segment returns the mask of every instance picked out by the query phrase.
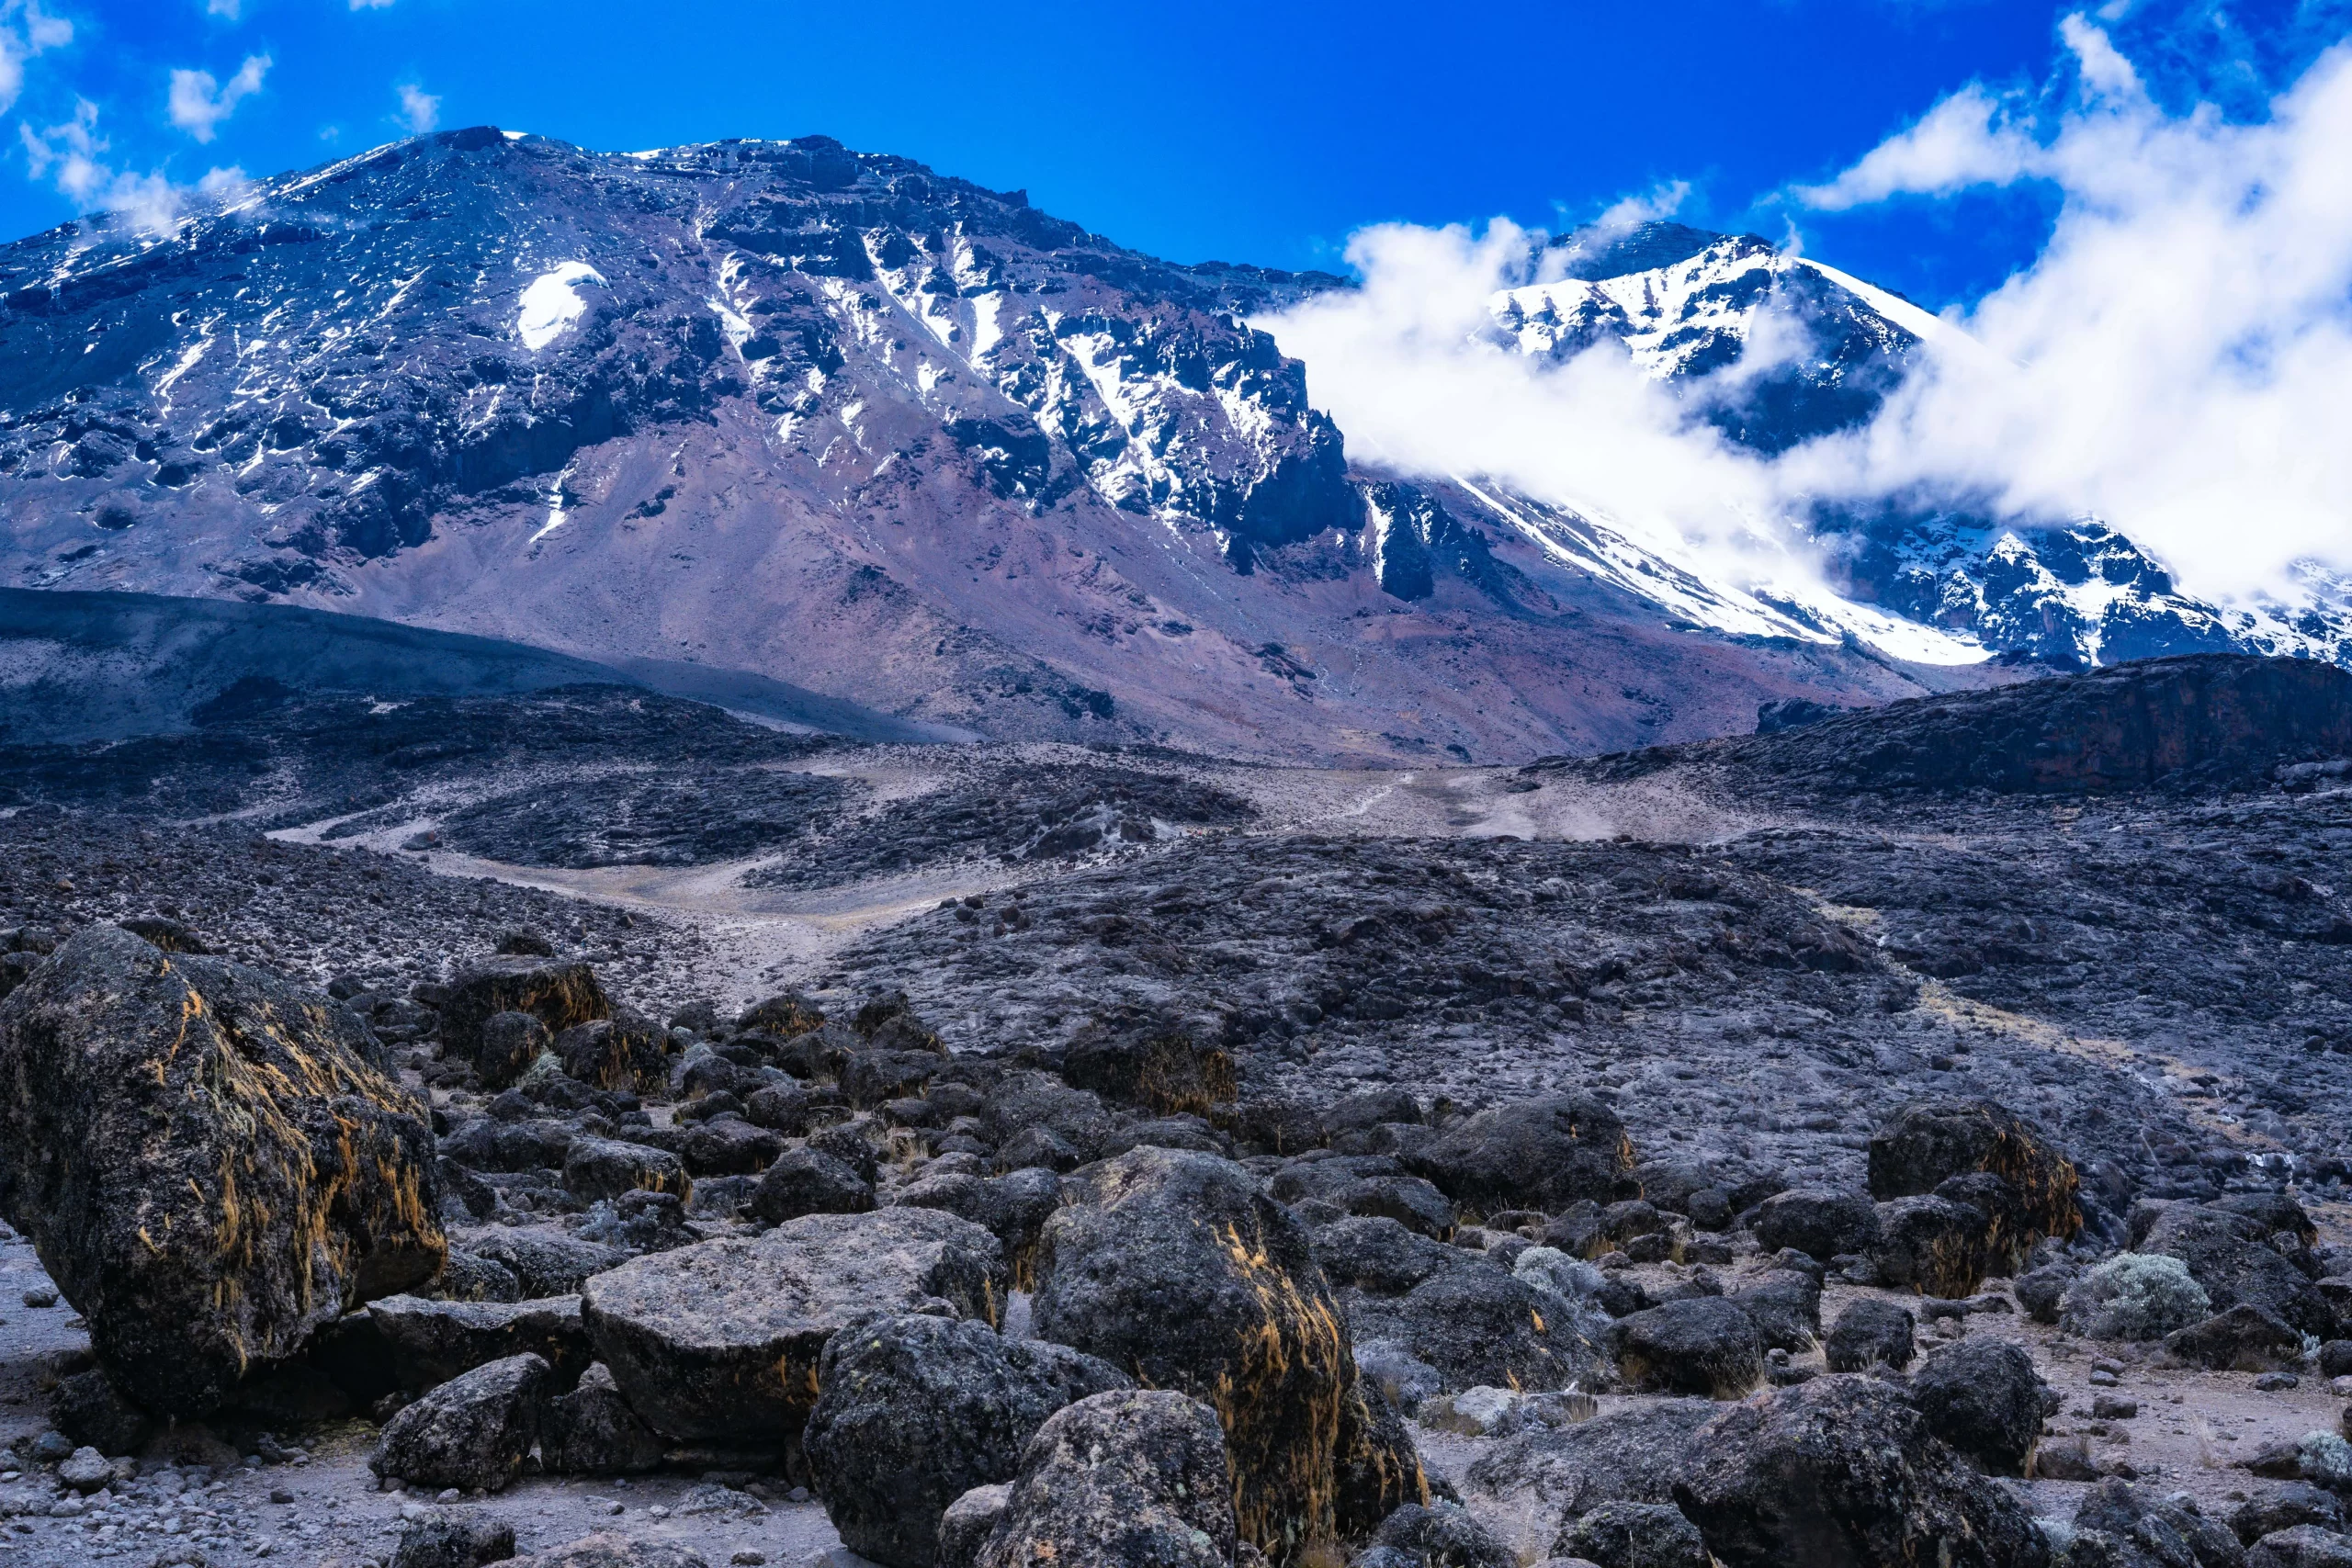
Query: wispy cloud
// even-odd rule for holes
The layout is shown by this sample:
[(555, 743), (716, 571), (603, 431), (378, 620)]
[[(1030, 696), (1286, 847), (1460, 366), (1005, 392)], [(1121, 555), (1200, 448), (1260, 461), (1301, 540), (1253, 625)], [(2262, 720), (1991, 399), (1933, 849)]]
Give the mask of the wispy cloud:
[(72, 42), (74, 30), (70, 21), (42, 12), (36, 0), (0, 0), (0, 113), (12, 107), (23, 91), (26, 62), (51, 49), (62, 47)]
[(242, 0), (207, 0), (207, 15), (233, 23), (241, 19)]
[(85, 211), (111, 210), (133, 226), (148, 230), (168, 229), (185, 206), (185, 193), (159, 172), (141, 173), (118, 169), (105, 160), (110, 145), (98, 132), (98, 107), (86, 99), (78, 99), (74, 118), (37, 132), (29, 124), (19, 124), (19, 136), (32, 179), (51, 181), (58, 191)]
[(273, 62), (267, 54), (247, 56), (237, 73), (223, 86), (208, 72), (198, 70), (175, 70), (171, 73), (168, 103), (171, 121), (200, 143), (210, 142), (220, 123), (231, 117), (239, 102), (257, 92)]
[(400, 118), (410, 131), (420, 134), (433, 130), (439, 124), (440, 96), (424, 92), (416, 83), (404, 83), (396, 87), (401, 106)]

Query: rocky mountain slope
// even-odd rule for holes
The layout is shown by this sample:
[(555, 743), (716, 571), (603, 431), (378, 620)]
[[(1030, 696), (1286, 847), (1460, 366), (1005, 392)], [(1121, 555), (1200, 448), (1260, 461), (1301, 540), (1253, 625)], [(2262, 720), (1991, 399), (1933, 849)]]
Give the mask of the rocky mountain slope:
[(257, 186), (159, 239), (97, 218), (0, 249), (0, 553), (19, 585), (273, 599), (509, 638), (602, 660), (648, 657), (755, 672), (900, 715), (996, 734), (1158, 740), (1295, 756), (1524, 756), (1744, 728), (1758, 703), (1789, 695), (1882, 700), (1984, 675), (1906, 667), (1783, 618), (1735, 626), (1661, 613), (1640, 570), (1605, 570), (1469, 495), (1351, 472), (1341, 433), (1314, 409), (1301, 367), (1243, 319), (1338, 280), (1153, 261), (977, 186), (816, 138), (612, 156), (485, 129), (425, 137)]

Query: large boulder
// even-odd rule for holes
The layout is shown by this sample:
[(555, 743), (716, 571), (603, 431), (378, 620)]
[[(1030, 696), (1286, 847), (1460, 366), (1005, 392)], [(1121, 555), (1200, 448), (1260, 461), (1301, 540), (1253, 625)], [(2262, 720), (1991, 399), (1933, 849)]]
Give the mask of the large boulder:
[(2081, 1225), (2078, 1173), (2048, 1133), (2036, 1122), (1987, 1100), (1933, 1097), (1900, 1107), (1871, 1138), (1867, 1152), (1870, 1192), (1880, 1201), (1931, 1194), (1951, 1179), (1985, 1172), (2006, 1180), (2017, 1194), (2017, 1233), (1993, 1238), (2004, 1252), (2019, 1257), (2042, 1236), (2071, 1237)]
[(2039, 1439), (2044, 1415), (2045, 1387), (2028, 1351), (2017, 1345), (1987, 1337), (1972, 1337), (1935, 1350), (1911, 1381), (1913, 1400), (1933, 1435), (1990, 1473), (2015, 1477), (2026, 1474)]
[(1880, 1238), (1868, 1253), (1877, 1269), (1881, 1283), (1946, 1299), (1964, 1298), (1976, 1292), (1983, 1283), (1988, 1264), (1988, 1218), (1979, 1208), (1935, 1196), (1900, 1198), (1878, 1205)]
[(1584, 1422), (1559, 1427), (1532, 1425), (1490, 1447), (1471, 1461), (1464, 1478), (1464, 1498), (1485, 1517), (1515, 1520), (1512, 1543), (1530, 1560), (1540, 1558), (1568, 1524), (1601, 1505), (1615, 1501), (1671, 1504), (1675, 1482), (1695, 1460), (1701, 1433), (1724, 1408), (1710, 1400), (1666, 1400), (1614, 1409)]
[(1562, 1096), (1494, 1108), (1457, 1120), (1400, 1156), (1409, 1171), (1427, 1179), (1464, 1208), (1482, 1214), (1520, 1208), (1555, 1213), (1582, 1199), (1604, 1203), (1631, 1194), (1634, 1151), (1622, 1121), (1613, 1109), (1596, 1100)]
[(2109, 1479), (2089, 1488), (2071, 1521), (2075, 1536), (2072, 1561), (2108, 1565), (2111, 1568), (2241, 1568), (2244, 1550), (2226, 1527), (2216, 1520), (2138, 1490), (2120, 1480)]
[(121, 1385), (159, 1414), (191, 1416), (213, 1407), (246, 1375), (296, 1357), (318, 1331), (360, 1303), (428, 1281), (445, 1262), (435, 1143), (424, 1106), (369, 1063), (381, 1053), (358, 1018), (328, 998), (227, 959), (168, 953), (115, 927), (93, 927), (67, 940), (0, 1007), (0, 1216), (33, 1238), (45, 1269), (89, 1324), (93, 1348)]
[(484, 1029), (493, 1016), (512, 1010), (532, 1014), (553, 1033), (610, 1014), (610, 1003), (588, 964), (534, 955), (492, 956), (461, 973), (447, 986), (439, 1009), (441, 1036), (445, 1054), (476, 1064), (481, 1060)]
[(804, 1146), (786, 1150), (765, 1169), (747, 1206), (752, 1214), (775, 1224), (813, 1213), (853, 1213), (869, 1212), (875, 1206), (873, 1187), (859, 1172), (820, 1149)]
[(1742, 1398), (1763, 1381), (1763, 1346), (1755, 1324), (1740, 1306), (1719, 1296), (1671, 1301), (1618, 1320), (1609, 1330), (1609, 1339), (1628, 1391), (1700, 1395), (1723, 1400)]
[(2245, 1568), (2352, 1568), (2352, 1538), (2304, 1524), (2262, 1537), (2245, 1552)]
[(528, 1012), (511, 1010), (491, 1014), (477, 1032), (469, 1058), (483, 1087), (494, 1090), (508, 1088), (521, 1078), (541, 1054), (552, 1048), (554, 1034), (539, 1018)]
[(1759, 1204), (1749, 1225), (1761, 1248), (1770, 1254), (1791, 1248), (1825, 1263), (1838, 1256), (1869, 1254), (1883, 1239), (1879, 1210), (1868, 1197), (1817, 1189), (1797, 1189), (1771, 1195)]
[(582, 1288), (582, 1314), (597, 1352), (634, 1407), (657, 1430), (679, 1441), (780, 1444), (797, 1435), (817, 1398), (820, 1359), (833, 1333), (853, 1322), (888, 1312), (932, 1312), (996, 1323), (1010, 1287), (1000, 1245), (985, 1230), (947, 1214), (919, 1209), (888, 1209), (858, 1215), (806, 1215), (756, 1237), (726, 1237), (639, 1258), (590, 1279)]
[(1082, 1397), (1132, 1386), (1125, 1373), (1092, 1357), (1045, 1341), (1007, 1341), (984, 1324), (904, 1314), (834, 1336), (820, 1362), (820, 1394), (801, 1439), (816, 1488), (845, 1545), (888, 1568), (930, 1568), (945, 1509), (972, 1487), (1012, 1481), (1029, 1439), (1053, 1413)]
[(2274, 1312), (2248, 1301), (2165, 1337), (2165, 1349), (2180, 1361), (2218, 1371), (2257, 1371), (2286, 1369), (2300, 1363), (2303, 1346), (2302, 1334)]
[(578, 1295), (506, 1303), (468, 1303), (397, 1295), (368, 1303), (367, 1314), (383, 1345), (394, 1385), (413, 1393), (425, 1391), (484, 1364), (526, 1354), (538, 1355), (566, 1382), (591, 1360)]
[(1974, 1472), (1932, 1435), (1901, 1392), (1875, 1379), (1831, 1374), (1729, 1409), (1701, 1434), (1695, 1460), (1674, 1485), (1674, 1500), (1725, 1568), (1880, 1568), (1932, 1563), (1940, 1568), (2045, 1568), (2051, 1558), (2046, 1540), (2029, 1514), (2000, 1484)]
[(589, 1367), (571, 1392), (552, 1399), (544, 1416), (541, 1435), (542, 1463), (548, 1471), (559, 1473), (618, 1474), (651, 1471), (661, 1463), (669, 1447), (629, 1406), (607, 1368), (599, 1362)]
[(2290, 1260), (2268, 1244), (2272, 1234), (2259, 1218), (2187, 1203), (2174, 1203), (2163, 1209), (2136, 1247), (2138, 1253), (2177, 1258), (2210, 1299), (2212, 1310), (2219, 1314), (2244, 1303), (2261, 1307), (2300, 1326), (2306, 1311), (2301, 1300), (2311, 1281)]
[(1798, 1269), (1772, 1269), (1752, 1284), (1733, 1293), (1728, 1299), (1750, 1318), (1766, 1349), (1781, 1349), (1793, 1355), (1809, 1353), (1816, 1345), (1820, 1333), (1821, 1280)]
[(1346, 1326), (1303, 1227), (1240, 1168), (1213, 1155), (1144, 1146), (1091, 1167), (1072, 1179), (1041, 1240), (1032, 1320), (1035, 1334), (1102, 1358), (1148, 1387), (1178, 1390), (1206, 1401), (1224, 1424), (1238, 1481), (1234, 1501), (1242, 1535), (1273, 1556), (1331, 1535), (1340, 1406), (1356, 1379)]
[(978, 1568), (1037, 1568), (1044, 1564), (1112, 1568), (1233, 1568), (1238, 1545), (1233, 1481), (1218, 1416), (1205, 1404), (1172, 1391), (1121, 1391), (1096, 1394), (1069, 1405), (1048, 1418), (1028, 1444), (995, 1527), (976, 1558)]
[(1006, 1247), (1016, 1289), (1028, 1290), (1034, 1287), (1036, 1247), (1046, 1223), (1059, 1206), (1060, 1177), (1051, 1169), (1034, 1167), (1015, 1169), (997, 1178), (946, 1173), (924, 1176), (897, 1190), (891, 1201), (898, 1205), (941, 1209), (985, 1227)]
[(454, 1510), (407, 1520), (389, 1568), (486, 1568), (487, 1564), (508, 1562), (514, 1555), (514, 1532), (512, 1523)]
[(550, 1377), (548, 1365), (537, 1356), (523, 1355), (483, 1365), (445, 1383), (401, 1409), (383, 1430), (368, 1465), (378, 1475), (431, 1488), (500, 1490), (518, 1473), (537, 1439)]
[(1200, 1040), (1179, 1023), (1147, 1018), (1105, 1018), (1093, 1021), (1072, 1037), (1060, 1066), (1065, 1080), (1110, 1102), (1144, 1107), (1156, 1114), (1188, 1113), (1206, 1117), (1214, 1107), (1234, 1101), (1238, 1089), (1231, 1057), (1219, 1046)]
[(562, 1165), (564, 1190), (587, 1203), (613, 1199), (628, 1190), (669, 1192), (690, 1201), (693, 1186), (679, 1155), (644, 1144), (590, 1136), (577, 1136), (567, 1144)]
[(650, 1020), (624, 1010), (561, 1029), (552, 1046), (568, 1077), (594, 1089), (652, 1095), (664, 1094), (669, 1087), (671, 1042), (667, 1032)]
[(1710, 1568), (1711, 1560), (1699, 1529), (1672, 1505), (1613, 1502), (1588, 1512), (1560, 1537), (1554, 1549), (1555, 1557), (1587, 1560), (1598, 1568)]

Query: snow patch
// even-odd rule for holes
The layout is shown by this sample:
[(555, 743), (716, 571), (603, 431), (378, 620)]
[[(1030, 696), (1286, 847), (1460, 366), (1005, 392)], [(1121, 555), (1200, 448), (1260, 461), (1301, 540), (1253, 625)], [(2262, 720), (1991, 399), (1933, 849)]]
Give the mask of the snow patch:
[(516, 330), (526, 349), (536, 353), (571, 329), (586, 310), (587, 302), (579, 288), (583, 282), (605, 286), (604, 276), (583, 261), (564, 262), (534, 280), (522, 294)]

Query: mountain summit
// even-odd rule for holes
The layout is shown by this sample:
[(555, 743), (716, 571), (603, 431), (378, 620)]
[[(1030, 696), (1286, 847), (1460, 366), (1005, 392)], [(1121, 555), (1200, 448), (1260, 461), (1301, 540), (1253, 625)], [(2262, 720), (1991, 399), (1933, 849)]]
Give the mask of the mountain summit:
[[(1346, 282), (1233, 265), (1176, 265), (1129, 251), (1003, 194), (818, 137), (609, 154), (479, 127), (420, 138), (251, 186), (159, 238), (99, 217), (0, 249), (0, 580), (26, 585), (278, 600), (514, 639), (591, 657), (665, 659), (753, 671), (922, 720), (1000, 735), (1175, 742), (1278, 758), (1530, 756), (1746, 729), (1760, 704), (1792, 696), (1847, 705), (2002, 677), (1973, 663), (2006, 648), (2075, 660), (2114, 651), (2113, 606), (2125, 606), (2141, 651), (2249, 644), (2104, 531), (2030, 547), (1955, 518), (1837, 518), (1849, 598), (1792, 604), (1713, 581), (1589, 518), (1465, 479), (1430, 482), (1351, 467), (1341, 431), (1313, 405), (1305, 367), (1249, 320)], [(1762, 310), (1797, 310), (1829, 350), (1742, 408), (1706, 411), (1729, 435), (1765, 451), (1867, 414), (1935, 319), (1765, 243), (1658, 224), (1596, 245), (1571, 236), (1558, 279), (1496, 300), (1497, 341), (1555, 356), (1609, 339), (1699, 399)], [(2096, 579), (2103, 610), (2095, 637), (2052, 619), (2054, 600)]]

